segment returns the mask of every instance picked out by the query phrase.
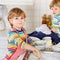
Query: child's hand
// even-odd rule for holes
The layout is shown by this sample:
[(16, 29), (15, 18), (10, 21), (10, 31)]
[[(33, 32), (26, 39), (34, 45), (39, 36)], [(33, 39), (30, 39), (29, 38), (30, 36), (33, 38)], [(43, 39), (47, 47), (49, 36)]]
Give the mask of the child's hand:
[(33, 52), (35, 56), (40, 58), (41, 54), (39, 51), (40, 50), (37, 50), (34, 46), (30, 46), (32, 45), (26, 43), (24, 49), (25, 49), (29, 50)]
[(53, 27), (51, 30), (54, 32), (57, 32), (57, 29)]
[(40, 58), (41, 54), (39, 51), (40, 50), (35, 49), (33, 52), (33, 53), (36, 57)]

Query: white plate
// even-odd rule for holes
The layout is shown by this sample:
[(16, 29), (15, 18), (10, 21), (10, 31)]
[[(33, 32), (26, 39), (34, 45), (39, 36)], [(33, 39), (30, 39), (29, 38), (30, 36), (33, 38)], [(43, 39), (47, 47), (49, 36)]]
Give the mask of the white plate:
[(45, 48), (45, 46), (34, 46), (39, 50), (44, 50)]
[(46, 40), (38, 40), (40, 41), (35, 41), (36, 44), (40, 44), (44, 45), (46, 42)]
[(40, 39), (36, 37), (30, 37), (33, 41), (37, 41), (38, 40), (39, 42)]

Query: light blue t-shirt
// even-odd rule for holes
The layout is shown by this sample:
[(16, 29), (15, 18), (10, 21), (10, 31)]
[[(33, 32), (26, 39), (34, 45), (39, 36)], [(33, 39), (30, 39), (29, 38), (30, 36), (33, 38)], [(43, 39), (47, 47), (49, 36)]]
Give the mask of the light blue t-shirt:
[[(52, 25), (55, 26), (60, 26), (60, 14), (59, 14), (53, 17), (55, 18), (52, 20)], [(60, 28), (57, 28), (57, 31), (60, 32)]]

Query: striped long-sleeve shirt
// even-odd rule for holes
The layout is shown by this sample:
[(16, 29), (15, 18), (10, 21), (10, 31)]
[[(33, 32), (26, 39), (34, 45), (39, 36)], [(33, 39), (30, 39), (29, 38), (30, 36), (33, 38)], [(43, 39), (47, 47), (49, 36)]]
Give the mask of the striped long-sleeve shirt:
[[(26, 43), (26, 37), (23, 31), (17, 31), (19, 30), (15, 31), (10, 31), (8, 37), (8, 49), (7, 53), (6, 58), (8, 58), (13, 54), (17, 47), (18, 46), (21, 44), (21, 48), (25, 48), (24, 47)], [(31, 43), (32, 42), (31, 38), (29, 42)]]

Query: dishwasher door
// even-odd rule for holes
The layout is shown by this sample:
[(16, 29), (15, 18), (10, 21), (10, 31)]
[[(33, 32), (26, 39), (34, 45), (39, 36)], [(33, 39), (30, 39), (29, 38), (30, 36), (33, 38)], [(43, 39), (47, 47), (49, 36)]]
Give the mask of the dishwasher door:
[(41, 58), (40, 59), (36, 57), (32, 54), (30, 56), (28, 60), (60, 60), (60, 52), (49, 52), (45, 51), (41, 53)]

